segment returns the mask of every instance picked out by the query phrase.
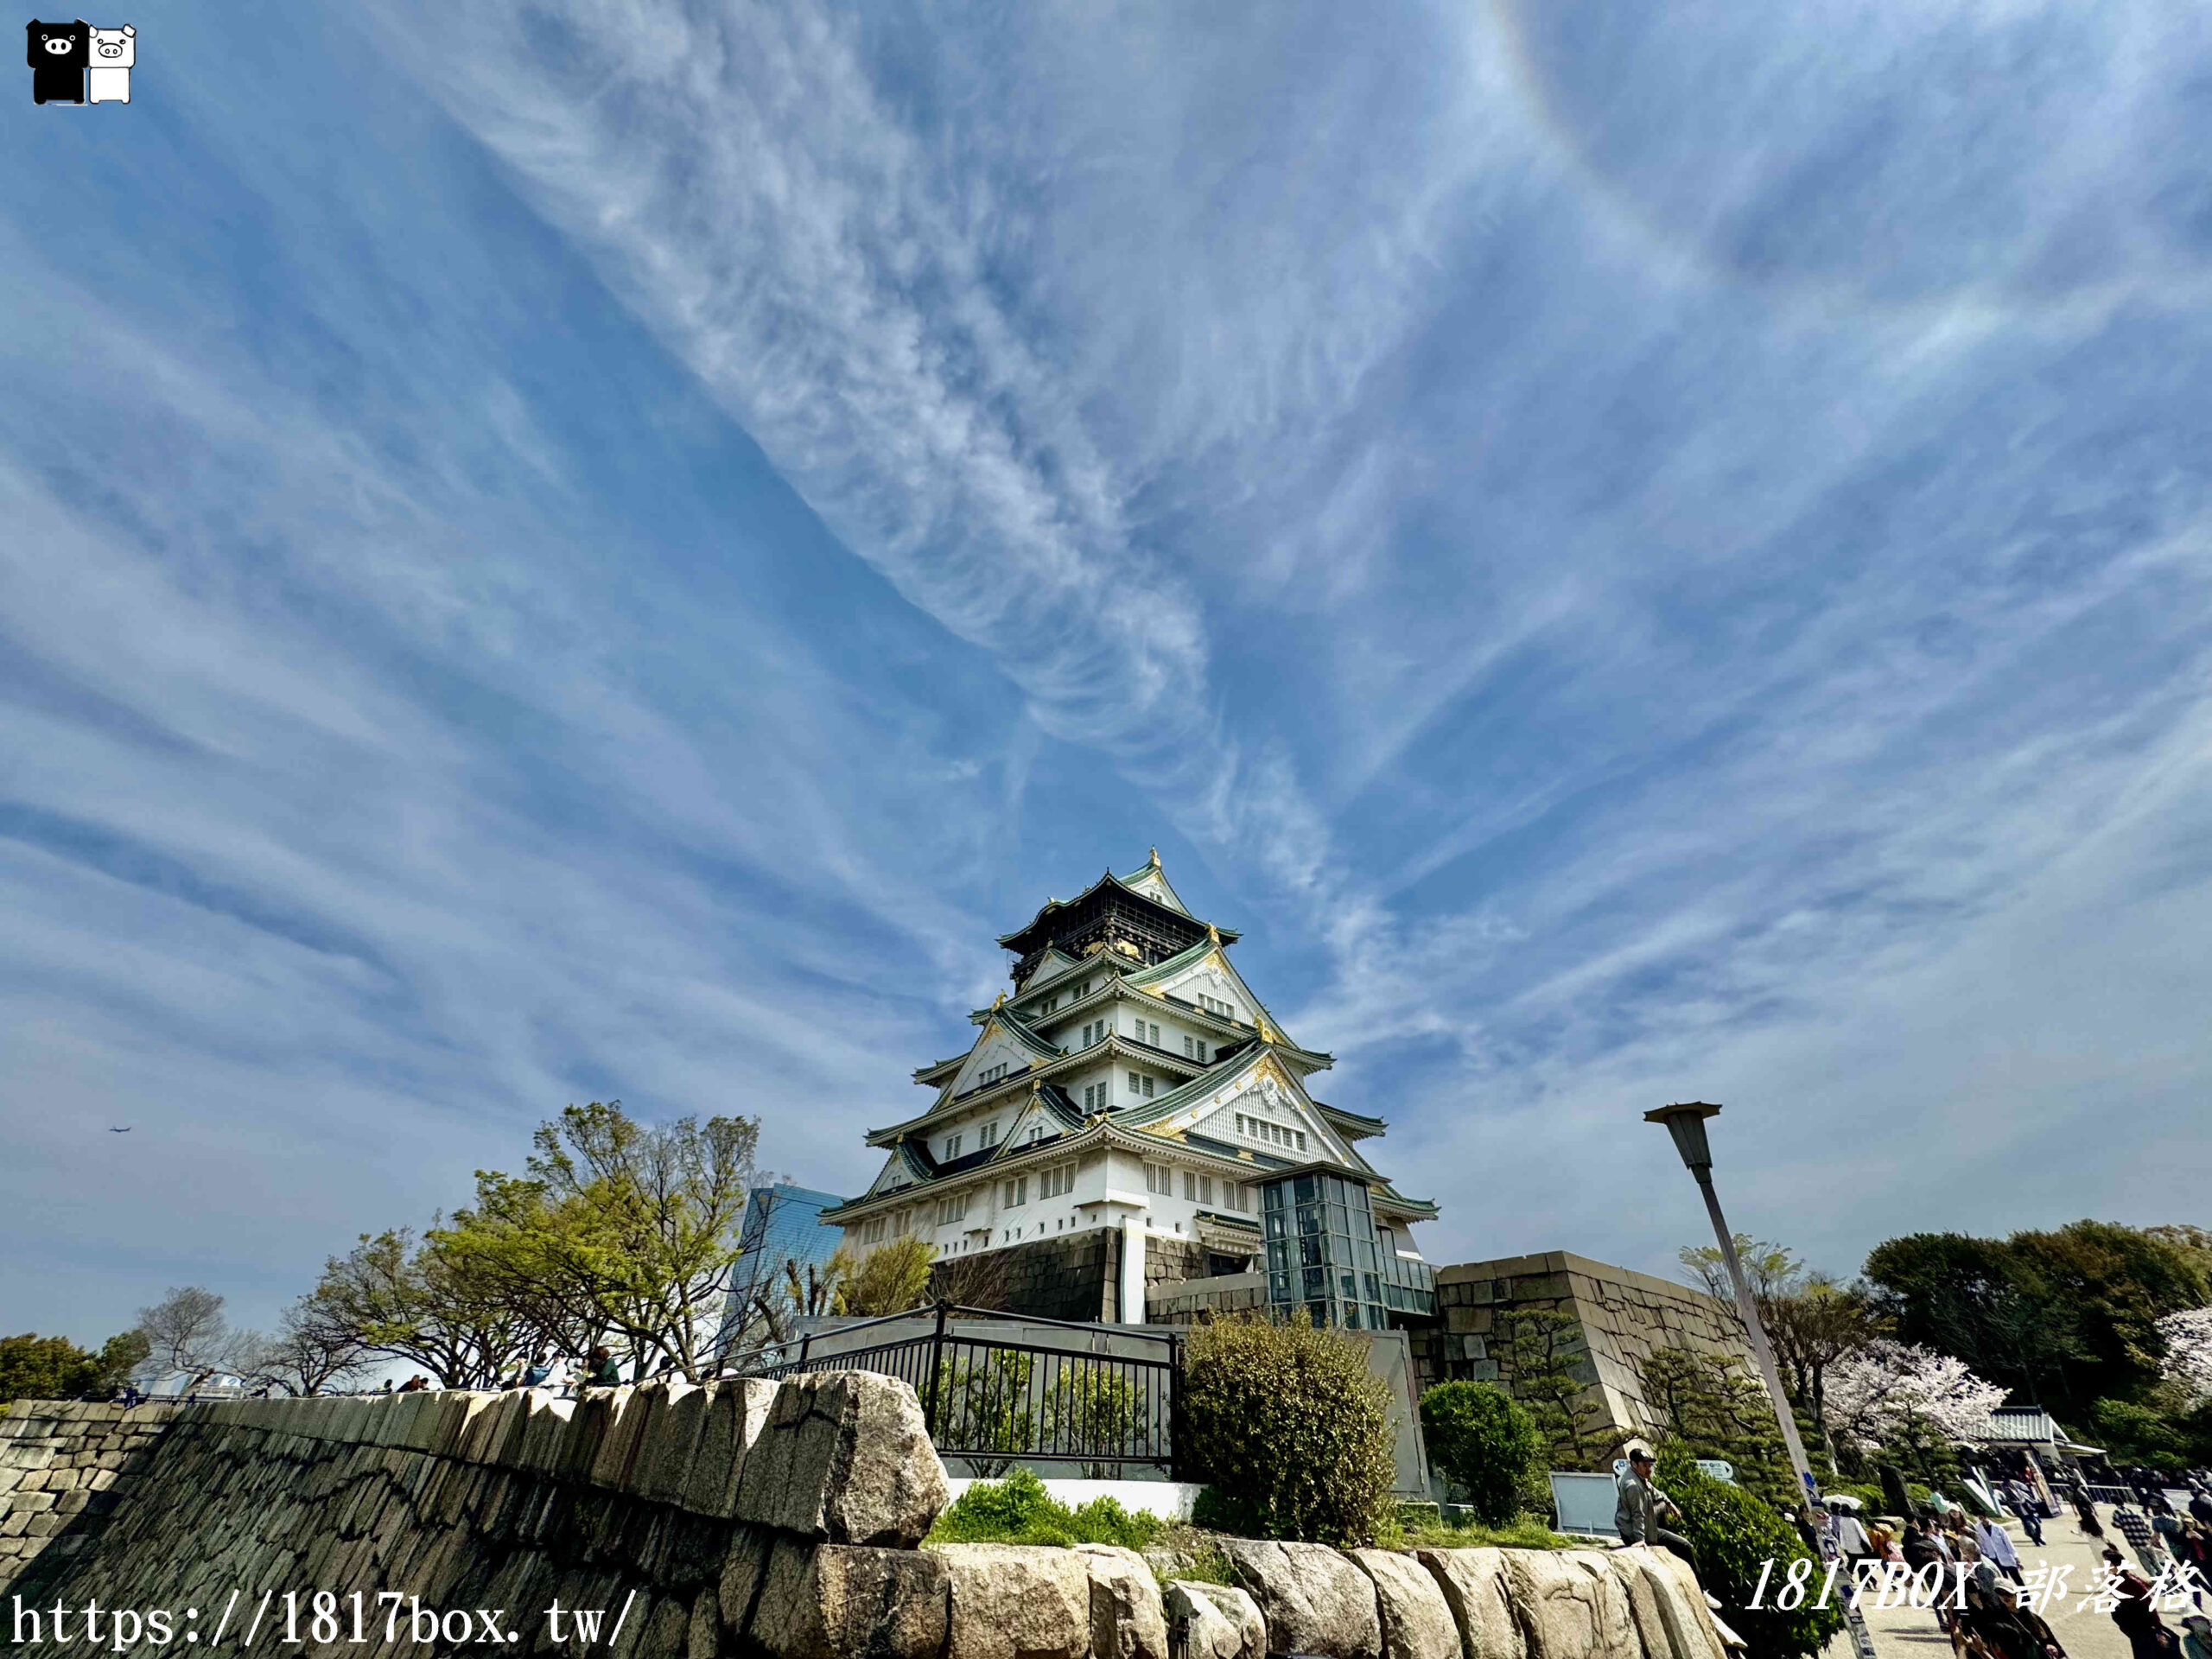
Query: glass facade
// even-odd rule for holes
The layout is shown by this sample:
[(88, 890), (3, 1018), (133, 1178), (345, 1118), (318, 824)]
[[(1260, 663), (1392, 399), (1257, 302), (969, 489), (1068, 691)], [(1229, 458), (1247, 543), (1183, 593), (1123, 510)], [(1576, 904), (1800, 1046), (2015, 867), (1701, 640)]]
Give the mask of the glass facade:
[(1389, 1329), (1388, 1311), (1433, 1313), (1433, 1275), (1427, 1263), (1402, 1261), (1380, 1244), (1367, 1185), (1357, 1179), (1317, 1173), (1285, 1177), (1262, 1185), (1262, 1205), (1270, 1305), (1283, 1309), (1303, 1306), (1315, 1325), (1376, 1330)]
[(798, 1262), (803, 1271), (809, 1263), (824, 1264), (842, 1240), (841, 1230), (819, 1224), (820, 1211), (845, 1202), (840, 1196), (785, 1184), (750, 1190), (741, 1232), (739, 1259), (735, 1265), (721, 1332), (725, 1346), (739, 1341), (756, 1294), (782, 1284), (786, 1261)]

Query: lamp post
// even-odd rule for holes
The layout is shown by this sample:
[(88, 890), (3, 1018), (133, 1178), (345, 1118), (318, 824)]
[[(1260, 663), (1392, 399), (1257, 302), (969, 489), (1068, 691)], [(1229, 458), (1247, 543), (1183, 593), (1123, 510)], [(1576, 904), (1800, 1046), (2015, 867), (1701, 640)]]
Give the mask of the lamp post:
[[(1712, 1160), (1705, 1122), (1722, 1109), (1707, 1102), (1674, 1103), (1644, 1114), (1645, 1121), (1664, 1124), (1700, 1191), (1735, 1292), (1738, 1308), (1774, 1408), (1799, 1485), (1802, 1514), (1833, 1574), (1838, 1556), (1836, 1540), (1816, 1514), (1817, 1485), (1781, 1382), (1772, 1352), (1711, 1178)], [(1847, 1584), (1840, 1602), (1857, 1659), (1877, 1659), (1873, 1643), (1851, 1588)]]
[(1701, 1101), (1671, 1104), (1644, 1114), (1645, 1121), (1664, 1124), (1702, 1194), (1756, 1358), (1774, 1406), (1789, 1455), (1801, 1488), (1801, 1499), (1808, 1524), (1819, 1525), (1814, 1509), (1817, 1487), (1746, 1277), (1713, 1184), (1706, 1121), (1719, 1112), (1720, 1106)]

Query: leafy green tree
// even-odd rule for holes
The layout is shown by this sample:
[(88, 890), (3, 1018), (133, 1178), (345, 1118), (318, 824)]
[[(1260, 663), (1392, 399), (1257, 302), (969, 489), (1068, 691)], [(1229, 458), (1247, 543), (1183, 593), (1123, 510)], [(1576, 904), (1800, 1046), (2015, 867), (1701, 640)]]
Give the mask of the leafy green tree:
[(1430, 1389), (1421, 1398), (1421, 1412), (1425, 1440), (1433, 1465), (1463, 1491), (1478, 1519), (1488, 1526), (1504, 1526), (1525, 1512), (1545, 1513), (1547, 1442), (1529, 1410), (1500, 1388), (1486, 1383), (1453, 1380)]
[(668, 1369), (695, 1380), (712, 1368), (735, 1262), (747, 1192), (756, 1180), (757, 1119), (681, 1117), (656, 1126), (630, 1118), (619, 1101), (569, 1107), (536, 1131), (526, 1179), (480, 1171), (476, 1205), (434, 1233), (434, 1242), (499, 1294), (532, 1331), (570, 1351), (607, 1335), (629, 1354), (635, 1376)]
[(2049, 1231), (2022, 1231), (1999, 1241), (1953, 1234), (1917, 1234), (1886, 1241), (1870, 1253), (1866, 1269), (1900, 1339), (1953, 1355), (2022, 1401), (2048, 1406), (2063, 1418), (2085, 1421), (2098, 1398), (2141, 1402), (2156, 1389), (2165, 1351), (2158, 1319), (2212, 1300), (2212, 1257), (2186, 1229), (2137, 1229), (2086, 1219)]
[(422, 1366), (442, 1388), (491, 1387), (524, 1362), (541, 1333), (507, 1294), (508, 1287), (471, 1252), (457, 1247), (450, 1232), (435, 1224), (429, 1236), (418, 1241), (409, 1229), (362, 1236), (352, 1252), (327, 1259), (322, 1277), (310, 1295), (314, 1317), (351, 1338), (365, 1355), (380, 1355)]
[(939, 1445), (957, 1448), (979, 1478), (995, 1479), (1015, 1469), (1020, 1456), (1030, 1451), (1037, 1419), (1034, 1395), (1035, 1357), (1002, 1350), (973, 1359), (957, 1358), (945, 1367), (938, 1380), (936, 1408), (931, 1424), (932, 1437)]
[(1099, 1366), (1077, 1363), (1062, 1368), (1046, 1400), (1046, 1431), (1044, 1441), (1057, 1453), (1082, 1462), (1086, 1478), (1109, 1479), (1120, 1474), (1121, 1465), (1088, 1460), (1147, 1455), (1148, 1449), (1144, 1444), (1147, 1419), (1144, 1395), (1127, 1376)]
[(1185, 1375), (1182, 1452), (1193, 1478), (1212, 1484), (1205, 1522), (1248, 1535), (1358, 1545), (1371, 1542), (1389, 1503), (1394, 1471), (1389, 1389), (1367, 1367), (1365, 1344), (1338, 1331), (1311, 1326), (1301, 1309), (1287, 1324), (1243, 1317), (1196, 1327), (1189, 1340)]
[(1570, 1316), (1547, 1308), (1516, 1308), (1502, 1312), (1490, 1350), (1511, 1394), (1527, 1406), (1547, 1442), (1552, 1467), (1588, 1471), (1615, 1451), (1598, 1426), (1598, 1409), (1588, 1395), (1592, 1376), (1586, 1376), (1587, 1344), (1579, 1323)]
[[(1681, 1530), (1695, 1552), (1702, 1587), (1723, 1604), (1720, 1617), (1743, 1637), (1753, 1659), (1811, 1659), (1842, 1626), (1842, 1614), (1834, 1607), (1820, 1608), (1814, 1595), (1797, 1609), (1784, 1611), (1773, 1606), (1773, 1584), (1783, 1581), (1793, 1562), (1814, 1558), (1796, 1529), (1770, 1502), (1749, 1491), (1711, 1478), (1696, 1468), (1689, 1447), (1662, 1440), (1658, 1451), (1657, 1484), (1682, 1511)], [(1772, 1561), (1774, 1573), (1764, 1608), (1750, 1606), (1764, 1564)]]
[(19, 1399), (70, 1399), (108, 1396), (121, 1387), (147, 1357), (148, 1344), (144, 1335), (134, 1330), (110, 1338), (99, 1352), (88, 1351), (62, 1337), (41, 1337), (29, 1332), (0, 1338), (0, 1403)]
[[(1826, 1380), (1828, 1369), (1845, 1354), (1887, 1332), (1872, 1293), (1864, 1285), (1845, 1286), (1830, 1274), (1809, 1268), (1785, 1246), (1738, 1233), (1733, 1242), (1772, 1351), (1788, 1401), (1808, 1425), (1808, 1444), (1827, 1444), (1833, 1462), (1834, 1452), (1826, 1406)], [(1717, 1245), (1684, 1246), (1679, 1256), (1708, 1294), (1734, 1310), (1734, 1287)]]
[(894, 1314), (925, 1305), (936, 1249), (926, 1240), (911, 1234), (879, 1245), (861, 1255), (844, 1280), (836, 1295), (836, 1313), (864, 1317)]
[(1738, 1484), (1775, 1504), (1793, 1504), (1796, 1486), (1771, 1399), (1764, 1382), (1732, 1357), (1673, 1347), (1653, 1351), (1637, 1366), (1645, 1403), (1659, 1437), (1698, 1458), (1724, 1459), (1734, 1466)]

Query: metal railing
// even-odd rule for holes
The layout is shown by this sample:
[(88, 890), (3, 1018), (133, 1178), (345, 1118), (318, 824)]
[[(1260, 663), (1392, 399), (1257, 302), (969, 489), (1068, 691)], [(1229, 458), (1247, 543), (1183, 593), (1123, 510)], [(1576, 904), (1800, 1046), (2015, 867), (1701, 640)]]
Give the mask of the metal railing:
[[(1068, 1464), (1096, 1478), (1120, 1474), (1133, 1466), (1157, 1466), (1173, 1478), (1183, 1358), (1179, 1337), (1022, 1316), (941, 1302), (934, 1306), (881, 1317), (734, 1357), (725, 1369), (728, 1373), (778, 1378), (809, 1371), (861, 1370), (896, 1376), (914, 1388), (940, 1457), (963, 1459), (980, 1476), (1000, 1477), (1018, 1464)], [(976, 1334), (953, 1327), (954, 1318), (969, 1320), (1011, 1320), (1023, 1326), (1078, 1332), (1091, 1340), (1153, 1344), (1157, 1358)], [(932, 1319), (930, 1327), (857, 1348), (815, 1344), (874, 1328), (914, 1324), (918, 1317)]]

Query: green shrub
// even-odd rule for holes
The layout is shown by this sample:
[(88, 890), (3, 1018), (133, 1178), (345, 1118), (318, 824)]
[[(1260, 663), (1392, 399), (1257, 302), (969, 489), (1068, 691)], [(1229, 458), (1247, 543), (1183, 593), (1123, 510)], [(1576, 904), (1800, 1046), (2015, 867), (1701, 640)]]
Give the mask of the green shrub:
[(1429, 1457), (1438, 1470), (1468, 1494), (1468, 1504), (1484, 1525), (1503, 1527), (1535, 1505), (1532, 1493), (1544, 1485), (1546, 1442), (1530, 1411), (1493, 1384), (1454, 1380), (1430, 1389), (1421, 1398), (1421, 1413)]
[(1389, 1509), (1394, 1468), (1388, 1387), (1368, 1370), (1364, 1344), (1338, 1332), (1312, 1327), (1301, 1311), (1286, 1324), (1243, 1318), (1199, 1326), (1190, 1339), (1185, 1376), (1184, 1452), (1192, 1478), (1210, 1483), (1200, 1524), (1253, 1536), (1362, 1545), (1370, 1542)]
[(1814, 1558), (1792, 1525), (1770, 1503), (1738, 1487), (1713, 1479), (1697, 1470), (1688, 1450), (1670, 1442), (1661, 1448), (1656, 1483), (1683, 1512), (1680, 1529), (1695, 1551), (1703, 1588), (1724, 1603), (1721, 1617), (1744, 1637), (1753, 1659), (1808, 1659), (1820, 1651), (1844, 1622), (1839, 1610), (1807, 1604), (1794, 1611), (1748, 1607), (1765, 1561), (1775, 1562), (1773, 1583), (1779, 1583), (1793, 1561)]
[(929, 1537), (940, 1542), (1001, 1542), (1066, 1546), (1080, 1543), (1104, 1543), (1140, 1549), (1153, 1542), (1165, 1524), (1148, 1513), (1131, 1513), (1112, 1497), (1102, 1497), (1072, 1509), (1052, 1497), (1034, 1471), (1017, 1465), (1003, 1481), (976, 1481), (941, 1514)]

